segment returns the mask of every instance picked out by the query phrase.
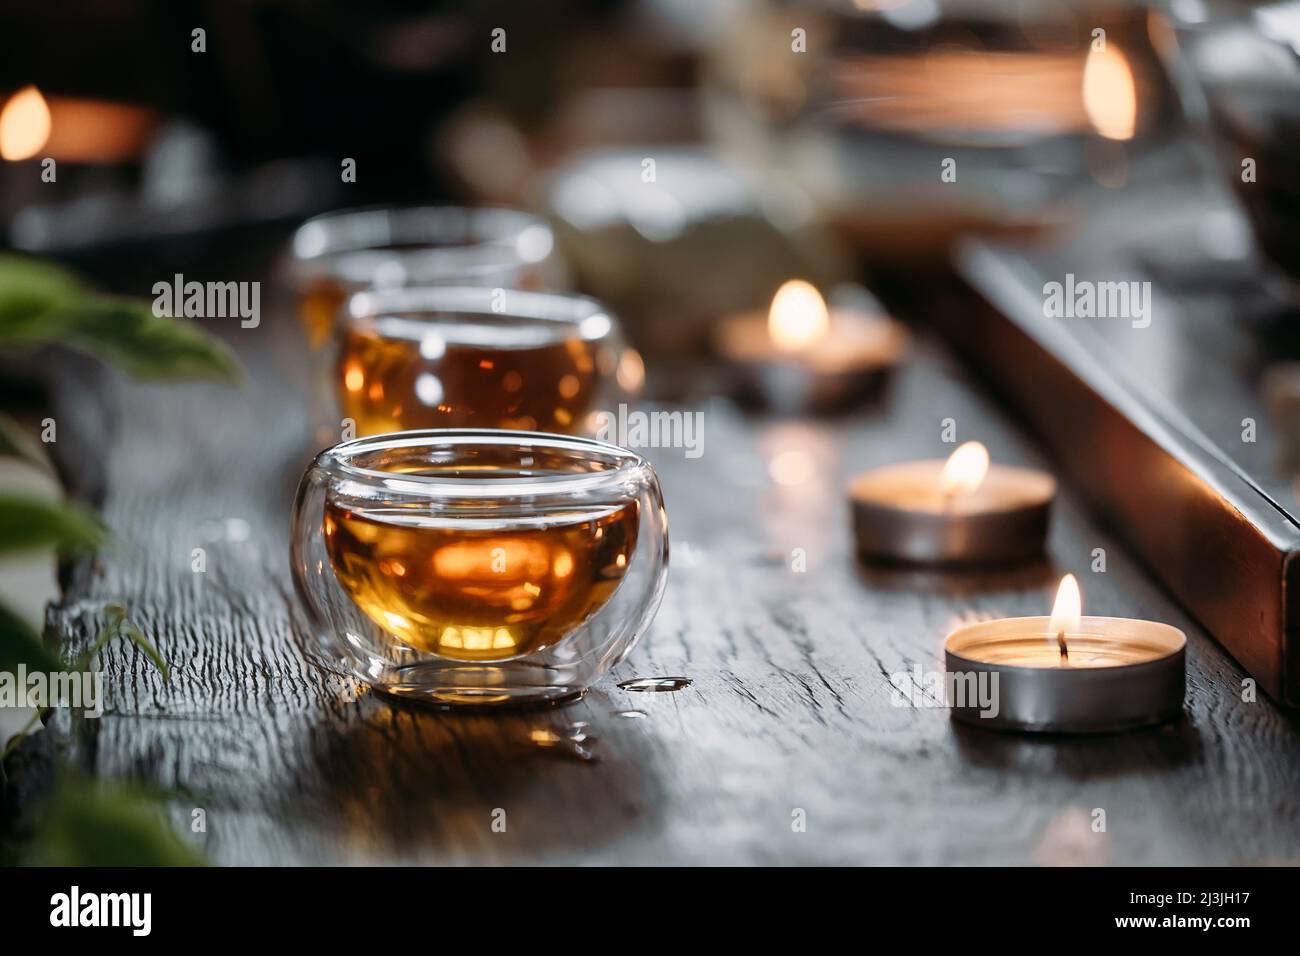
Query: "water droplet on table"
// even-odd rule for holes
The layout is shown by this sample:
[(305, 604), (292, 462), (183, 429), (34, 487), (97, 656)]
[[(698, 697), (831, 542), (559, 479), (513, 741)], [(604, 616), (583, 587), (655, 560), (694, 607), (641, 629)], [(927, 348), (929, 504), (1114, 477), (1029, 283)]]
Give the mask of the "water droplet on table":
[(674, 692), (684, 689), (692, 684), (692, 680), (685, 677), (643, 677), (620, 682), (617, 686), (621, 689), (631, 692), (645, 693), (668, 692)]

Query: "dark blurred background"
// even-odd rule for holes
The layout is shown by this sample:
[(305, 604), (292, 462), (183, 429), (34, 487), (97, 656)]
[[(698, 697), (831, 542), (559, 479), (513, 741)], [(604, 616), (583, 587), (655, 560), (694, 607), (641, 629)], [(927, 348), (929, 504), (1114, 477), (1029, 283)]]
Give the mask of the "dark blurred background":
[[(1265, 188), (1244, 194), (1271, 259), (1290, 263), (1290, 217), (1295, 185), (1282, 171), (1300, 87), (1295, 48), (1286, 39), (1295, 4), (1106, 0), (720, 0), (601, 0), (409, 2), (51, 0), (0, 9), (6, 51), (0, 73), (0, 234), (7, 246), (68, 260), (106, 282), (145, 255), (155, 275), (209, 254), (268, 258), (293, 225), (322, 210), (381, 202), (455, 201), (523, 206), (550, 217), (578, 286), (610, 301), (643, 347), (691, 348), (718, 313), (763, 304), (783, 279), (801, 275), (821, 284), (942, 269), (954, 241), (973, 234), (1030, 238), (1060, 234), (1146, 178), (1162, 181), (1212, 167), (1216, 150), (1231, 147), (1220, 181), (1233, 183), (1241, 151), (1273, 158), (1258, 171)], [(33, 147), (30, 117), (44, 108), (51, 126)], [(644, 159), (658, 163), (655, 189), (641, 189)], [(57, 162), (57, 183), (43, 182), (40, 162)], [(343, 181), (344, 161), (355, 160), (355, 181)]]
[[(219, 3), (122, 0), (58, 2), (5, 6), (0, 25), (9, 41), (0, 72), (0, 85), (10, 91), (33, 83), (48, 97), (77, 97), (147, 106), (160, 124), (186, 120), (208, 133), (222, 160), (241, 166), (304, 156), (352, 156), (376, 174), (359, 179), (367, 199), (396, 195), (437, 182), (434, 137), (442, 121), (460, 104), (476, 96), (488, 96), (519, 122), (530, 125), (551, 111), (565, 86), (591, 81), (608, 82), (635, 72), (634, 64), (623, 63), (617, 35), (626, 5), (613, 0), (562, 0), (544, 5), (499, 2), (401, 3), (294, 2), (289, 0)], [(497, 25), (508, 30), (508, 55), (490, 67), (489, 33)], [(194, 29), (204, 29), (206, 52), (195, 52)], [(663, 78), (673, 78), (673, 66), (665, 63)]]

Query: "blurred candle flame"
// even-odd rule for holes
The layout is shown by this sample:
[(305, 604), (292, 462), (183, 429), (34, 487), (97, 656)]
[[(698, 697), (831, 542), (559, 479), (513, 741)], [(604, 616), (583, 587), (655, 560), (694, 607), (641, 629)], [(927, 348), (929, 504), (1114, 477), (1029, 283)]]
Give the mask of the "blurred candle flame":
[(799, 449), (790, 449), (779, 452), (769, 460), (769, 473), (774, 482), (783, 486), (794, 486), (806, 483), (816, 476), (816, 466), (812, 458), (806, 451)]
[(989, 456), (986, 447), (978, 441), (970, 441), (961, 445), (950, 455), (939, 476), (940, 492), (945, 499), (960, 494), (968, 494), (978, 489), (985, 479), (989, 466)]
[(640, 354), (636, 349), (628, 348), (623, 353), (618, 363), (616, 371), (616, 379), (619, 385), (627, 392), (634, 395), (640, 392), (645, 380), (645, 364)]
[(51, 114), (45, 99), (36, 87), (30, 85), (21, 89), (11, 97), (0, 112), (0, 158), (13, 161), (23, 160), (33, 157), (44, 148), (49, 139), (52, 127)]
[(1083, 104), (1090, 122), (1101, 136), (1114, 140), (1127, 140), (1133, 138), (1137, 116), (1137, 100), (1135, 80), (1127, 60), (1122, 53), (1110, 45), (1101, 50), (1090, 50), (1083, 73)]
[(1049, 623), (1049, 634), (1054, 639), (1061, 634), (1077, 633), (1081, 628), (1082, 605), (1081, 595), (1077, 579), (1071, 574), (1065, 574), (1060, 583)]
[(785, 351), (797, 351), (823, 338), (829, 330), (829, 315), (825, 301), (814, 286), (804, 280), (791, 280), (784, 283), (775, 294), (769, 311), (768, 324), (769, 334), (777, 347)]

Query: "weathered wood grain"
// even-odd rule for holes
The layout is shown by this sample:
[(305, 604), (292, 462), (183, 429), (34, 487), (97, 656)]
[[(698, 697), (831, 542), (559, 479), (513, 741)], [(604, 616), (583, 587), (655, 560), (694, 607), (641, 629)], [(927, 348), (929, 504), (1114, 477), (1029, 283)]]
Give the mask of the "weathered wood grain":
[[(910, 456), (942, 454), (940, 419), (955, 417), (960, 438), (984, 439), (998, 461), (1043, 463), (934, 345), (924, 342), (882, 407), (837, 422), (811, 424), (742, 418), (722, 403), (705, 404), (705, 454), (689, 461), (678, 448), (650, 451), (661, 473), (671, 519), (673, 571), (663, 608), (644, 643), (583, 701), (561, 710), (497, 716), (460, 716), (396, 706), (312, 665), (288, 574), (286, 533), (292, 489), (311, 452), (300, 384), (301, 352), (280, 315), (256, 329), (229, 333), (251, 373), (245, 388), (139, 386), (120, 382), (74, 397), (87, 408), (116, 407), (117, 429), (103, 436), (107, 519), (122, 540), (115, 552), (84, 568), (51, 620), (72, 649), (85, 641), (95, 612), (107, 600), (123, 601), (172, 662), (173, 678), (166, 685), (131, 645), (116, 645), (104, 660), (112, 712), (96, 723), (79, 758), (98, 774), (141, 779), (175, 789), (174, 820), (188, 833), (192, 807), (207, 810), (207, 833), (191, 836), (221, 863), (434, 862), (1017, 864), (1039, 862), (1168, 864), (1300, 862), (1300, 723), (1265, 700), (1242, 702), (1240, 671), (1079, 508), (1067, 487), (1054, 518), (1050, 564), (983, 575), (864, 569), (853, 562), (844, 482), (861, 468)], [(1187, 629), (1190, 641), (1187, 719), (1174, 726), (1121, 736), (1076, 740), (999, 736), (953, 725), (944, 710), (892, 707), (889, 674), (942, 664), (941, 642), (950, 622), (961, 615), (1043, 613), (1064, 570), (1079, 573), (1091, 611), (1161, 619)], [(686, 674), (695, 683), (677, 694), (629, 694), (614, 685), (629, 676)], [(572, 747), (541, 747), (531, 737), (538, 729), (566, 734), (579, 721), (592, 762)], [(772, 481), (773, 456), (797, 473), (802, 453), (813, 466), (808, 481), (786, 486)], [(1106, 548), (1107, 573), (1089, 573), (1095, 547)], [(1091, 832), (1092, 809), (1106, 809), (1107, 832)], [(806, 549), (807, 573), (790, 570), (794, 548)], [(207, 551), (207, 572), (190, 570), (195, 547)], [(506, 810), (506, 833), (490, 827), (497, 807)], [(795, 809), (806, 811), (806, 833), (791, 830)]]

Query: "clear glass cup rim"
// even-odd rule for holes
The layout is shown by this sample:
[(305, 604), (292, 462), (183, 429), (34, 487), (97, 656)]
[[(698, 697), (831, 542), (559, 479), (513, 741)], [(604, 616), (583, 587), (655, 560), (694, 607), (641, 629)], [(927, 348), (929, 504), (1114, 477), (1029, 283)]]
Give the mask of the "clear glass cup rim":
[(405, 285), (412, 282), (475, 278), (485, 281), (509, 280), (513, 272), (543, 263), (555, 250), (554, 230), (543, 219), (521, 210), (494, 206), (411, 205), (359, 207), (326, 213), (307, 220), (295, 231), (291, 243), (292, 268), (303, 280), (323, 273), (360, 287)]
[[(328, 448), (317, 456), (313, 465), (335, 478), (427, 499), (448, 498), (462, 499), (532, 497), (562, 497), (614, 490), (631, 483), (639, 487), (655, 474), (651, 463), (635, 451), (595, 439), (544, 432), (458, 428), (398, 431), (354, 439)], [(606, 463), (612, 467), (589, 472), (517, 475), (501, 478), (406, 474), (355, 464), (354, 459), (366, 454), (394, 449), (443, 448), (495, 446), (525, 452), (538, 449)]]
[[(347, 323), (365, 323), (374, 320), (394, 319), (419, 324), (423, 315), (472, 317), (496, 324), (522, 319), (572, 327), (577, 337), (585, 341), (599, 341), (608, 337), (617, 324), (610, 312), (597, 300), (577, 294), (495, 289), (471, 286), (414, 286), (383, 290), (368, 290), (351, 295), (343, 312)], [(504, 293), (501, 310), (493, 309), (499, 293)]]
[[(490, 244), (517, 245), (522, 233), (535, 228), (553, 240), (552, 228), (543, 219), (525, 211), (502, 206), (461, 206), (446, 204), (412, 204), (408, 205), (373, 205), (334, 210), (309, 218), (295, 230), (292, 240), (293, 258), (304, 261), (343, 253), (390, 249), (395, 245), (419, 248), (467, 249)], [(551, 251), (549, 246), (534, 259), (525, 257), (525, 261), (539, 261)]]

